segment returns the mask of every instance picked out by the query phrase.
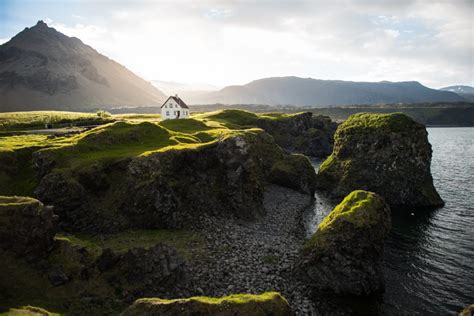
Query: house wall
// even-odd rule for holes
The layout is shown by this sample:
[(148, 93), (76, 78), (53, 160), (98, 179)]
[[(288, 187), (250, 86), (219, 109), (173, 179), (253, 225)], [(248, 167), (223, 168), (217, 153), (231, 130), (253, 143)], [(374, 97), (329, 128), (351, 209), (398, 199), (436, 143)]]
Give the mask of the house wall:
[(174, 99), (170, 99), (162, 106), (161, 111), (161, 115), (163, 120), (169, 119), (184, 118), (188, 118), (189, 116), (189, 109), (185, 109), (180, 107)]

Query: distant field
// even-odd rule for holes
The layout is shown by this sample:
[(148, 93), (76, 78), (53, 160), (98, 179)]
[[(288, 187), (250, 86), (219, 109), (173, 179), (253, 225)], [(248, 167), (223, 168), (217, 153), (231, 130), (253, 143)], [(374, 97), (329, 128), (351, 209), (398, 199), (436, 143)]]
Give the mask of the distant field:
[(46, 124), (52, 124), (54, 128), (67, 126), (71, 124), (75, 126), (101, 124), (112, 121), (111, 117), (100, 116), (96, 113), (65, 112), (61, 111), (33, 111), (29, 112), (14, 112), (0, 113), (0, 131), (10, 131), (32, 129), (44, 129)]

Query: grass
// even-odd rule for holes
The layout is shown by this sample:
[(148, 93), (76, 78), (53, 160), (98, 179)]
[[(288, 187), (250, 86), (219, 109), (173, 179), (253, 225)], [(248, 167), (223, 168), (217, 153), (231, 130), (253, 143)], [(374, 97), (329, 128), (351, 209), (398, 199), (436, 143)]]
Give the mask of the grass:
[[(241, 136), (250, 133), (261, 133), (261, 130), (251, 125), (260, 119), (281, 119), (290, 115), (272, 113), (262, 114), (262, 118), (254, 113), (236, 110), (226, 110), (195, 115), (190, 119), (168, 120), (157, 123), (158, 115), (123, 115), (113, 117), (117, 121), (99, 126), (81, 133), (52, 137), (41, 135), (24, 134), (11, 136), (0, 136), (0, 194), (7, 195), (31, 195), (38, 184), (33, 158), (35, 152), (39, 151), (54, 163), (54, 168), (59, 171), (75, 171), (97, 163), (104, 164), (121, 159), (134, 157), (172, 150), (194, 150), (231, 137)], [(94, 117), (95, 114), (64, 112), (19, 112), (3, 114), (4, 120), (8, 121), (9, 127), (32, 126), (49, 119), (59, 122), (66, 120), (74, 121)]]
[(0, 131), (13, 131), (17, 130), (40, 129), (45, 128), (45, 124), (51, 124), (55, 127), (66, 126), (70, 124), (77, 125), (88, 125), (101, 124), (112, 121), (112, 118), (100, 117), (94, 113), (67, 112), (61, 111), (33, 111), (29, 112), (12, 112), (0, 113)]

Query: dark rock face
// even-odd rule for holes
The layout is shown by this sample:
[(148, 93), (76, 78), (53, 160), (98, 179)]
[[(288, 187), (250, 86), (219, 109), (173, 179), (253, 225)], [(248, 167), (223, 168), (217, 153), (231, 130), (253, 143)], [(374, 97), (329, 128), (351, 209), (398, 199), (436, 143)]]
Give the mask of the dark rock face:
[(293, 189), (306, 194), (313, 196), (315, 192), (316, 182), (316, 175), (313, 171), (315, 170), (307, 157), (299, 154), (293, 154), (287, 156), (282, 160), (274, 164), (271, 170), (270, 177), (270, 181), (276, 184)]
[(388, 114), (377, 114), (360, 113), (351, 116), (342, 124), (338, 128), (335, 135), (335, 143), (333, 153), (320, 167), (317, 177), (317, 187), (328, 191), (338, 197), (342, 197), (353, 190), (362, 189), (379, 193), (393, 207), (436, 207), (444, 204), (434, 187), (430, 169), (432, 150), (427, 137), (427, 132), (424, 126), (414, 121), (406, 115), (398, 113)]
[[(44, 155), (35, 155), (37, 169), (46, 174), (42, 179), (35, 193), (44, 202), (55, 206), (55, 211), (59, 215), (61, 228), (70, 231), (91, 231), (114, 232), (129, 228), (174, 228), (183, 227), (193, 223), (203, 214), (216, 215), (229, 215), (246, 220), (252, 220), (264, 215), (263, 202), (265, 184), (273, 178), (276, 182), (289, 181), (282, 184), (308, 194), (313, 194), (315, 173), (307, 158), (302, 156), (286, 156), (269, 135), (261, 130), (243, 132), (239, 136), (226, 137), (219, 141), (195, 148), (157, 152), (134, 158), (128, 158), (102, 164), (96, 164), (67, 173), (55, 170), (48, 172), (54, 164)], [(284, 169), (287, 165), (291, 167), (290, 173), (285, 173)], [(284, 162), (271, 169), (278, 161)]]
[(139, 226), (163, 227), (174, 228), (190, 222), (202, 213), (213, 214), (218, 214), (224, 211), (242, 219), (249, 220), (255, 219), (263, 214), (263, 196), (266, 177), (275, 161), (283, 158), (283, 153), (267, 134), (259, 132), (230, 138), (210, 145), (193, 150), (170, 151), (136, 159), (131, 162), (127, 171), (128, 177), (130, 200), (124, 203), (123, 210), (131, 220)]
[(315, 290), (319, 292), (330, 292), (340, 295), (370, 295), (383, 292), (384, 286), (382, 267), (382, 261), (384, 241), (391, 227), (390, 210), (388, 206), (381, 197), (374, 193), (360, 190), (351, 193), (322, 221), (317, 231), (306, 244), (296, 269), (297, 274), (303, 282), (307, 283)]
[(305, 113), (297, 114), (289, 117), (276, 120), (259, 119), (255, 125), (263, 129), (274, 137), (276, 143), (283, 148), (291, 152), (299, 153), (315, 157), (324, 158), (331, 154), (333, 146), (333, 137), (338, 124), (331, 121), (330, 117), (322, 116), (314, 116), (310, 111)]
[(43, 257), (52, 249), (54, 242), (54, 236), (56, 232), (54, 222), (54, 215), (51, 207), (46, 207), (39, 201), (31, 198), (23, 197), (0, 197), (0, 245), (2, 249), (11, 251), (18, 255), (26, 258)]
[(277, 316), (282, 316), (293, 315), (286, 299), (276, 292), (268, 292), (260, 295), (244, 294), (232, 295), (220, 298), (196, 297), (181, 299), (169, 300), (157, 298), (147, 298), (138, 300), (121, 314), (123, 316), (146, 315), (181, 316), (182, 315), (209, 315), (232, 316), (264, 316), (268, 315)]
[(131, 284), (140, 286), (154, 284), (158, 287), (162, 287), (169, 288), (174, 286), (178, 283), (185, 280), (184, 267), (184, 260), (179, 257), (175, 249), (163, 244), (157, 244), (149, 249), (141, 248), (132, 248), (122, 255), (117, 255), (118, 259), (112, 267), (118, 275), (124, 278), (126, 284)]

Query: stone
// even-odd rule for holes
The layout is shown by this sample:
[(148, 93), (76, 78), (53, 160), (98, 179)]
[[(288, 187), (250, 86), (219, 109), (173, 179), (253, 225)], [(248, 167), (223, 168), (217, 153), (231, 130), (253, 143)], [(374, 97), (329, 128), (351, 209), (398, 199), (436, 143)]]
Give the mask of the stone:
[(14, 197), (0, 196), (0, 247), (5, 250), (9, 250), (20, 256), (28, 258), (45, 257), (53, 247), (54, 243), (54, 236), (56, 232), (55, 221), (55, 216), (51, 207), (45, 206), (38, 200), (28, 197)]
[(367, 190), (380, 194), (393, 209), (420, 207), (438, 207), (444, 204), (434, 186), (430, 170), (432, 151), (425, 126), (400, 113), (382, 114), (359, 113), (351, 116), (336, 129), (333, 153), (321, 164), (317, 178), (317, 187), (337, 197), (342, 197), (357, 189)]
[(314, 169), (309, 160), (306, 156), (299, 154), (292, 154), (287, 156), (282, 160), (275, 163), (271, 170), (270, 177), (270, 181), (276, 184), (286, 187), (291, 188), (303, 193), (313, 196), (315, 192), (316, 182), (316, 174)]
[(268, 315), (279, 316), (293, 315), (286, 299), (276, 292), (267, 292), (259, 295), (245, 294), (236, 294), (220, 298), (200, 297), (196, 297), (177, 299), (143, 298), (136, 301), (121, 314), (123, 316), (147, 315), (174, 316), (207, 315), (232, 316), (264, 316)]
[(305, 245), (295, 268), (295, 272), (299, 278), (317, 292), (328, 292), (340, 295), (349, 295), (366, 296), (383, 292), (384, 286), (382, 264), (384, 241), (391, 227), (390, 209), (381, 196), (371, 192), (359, 190), (351, 193), (340, 203), (332, 211), (320, 224), (317, 230)]

